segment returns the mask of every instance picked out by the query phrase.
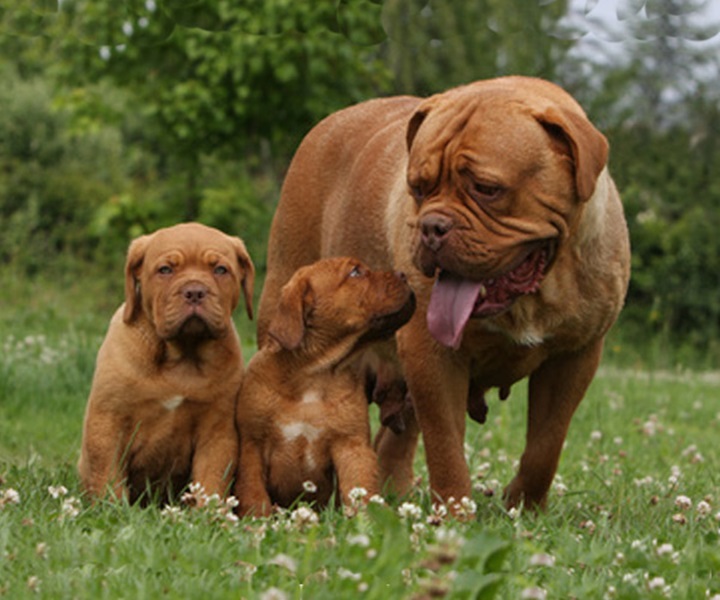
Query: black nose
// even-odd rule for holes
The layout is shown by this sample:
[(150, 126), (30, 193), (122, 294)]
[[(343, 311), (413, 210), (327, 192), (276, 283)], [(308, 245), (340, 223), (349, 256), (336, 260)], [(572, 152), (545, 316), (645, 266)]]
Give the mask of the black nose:
[(185, 300), (188, 304), (195, 305), (201, 304), (206, 296), (208, 290), (206, 286), (199, 284), (189, 284), (183, 288), (182, 293)]
[(432, 251), (436, 252), (441, 248), (454, 224), (451, 219), (442, 215), (432, 214), (422, 218), (420, 222), (422, 241), (425, 246)]

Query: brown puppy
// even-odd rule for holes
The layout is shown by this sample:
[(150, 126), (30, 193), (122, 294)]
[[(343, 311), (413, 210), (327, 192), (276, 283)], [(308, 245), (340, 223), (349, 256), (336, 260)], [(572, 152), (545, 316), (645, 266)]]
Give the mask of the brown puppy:
[[(621, 203), (607, 169), (608, 143), (570, 96), (552, 83), (532, 78), (510, 77), (477, 82), (429, 98), (397, 97), (370, 101), (331, 115), (306, 136), (290, 167), (271, 231), (266, 281), (260, 305), (259, 340), (265, 344), (282, 286), (296, 268), (326, 255), (354, 254), (373, 267), (403, 270), (418, 298), (418, 311), (396, 337), (400, 367), (395, 375), (384, 374), (382, 388), (400, 390), (406, 382), (424, 440), (432, 490), (441, 499), (468, 497), (472, 488), (463, 449), (466, 413), (483, 422), (487, 409), (483, 393), (497, 386), (503, 399), (514, 382), (529, 376), (529, 407), (526, 446), (517, 475), (505, 491), (507, 504), (544, 505), (571, 419), (593, 377), (601, 355), (604, 336), (622, 308), (629, 277), (629, 240)], [(409, 411), (405, 427), (382, 430), (378, 445), (382, 477), (391, 478), (400, 493), (411, 485), (411, 462), (418, 433)]]
[[(238, 403), (237, 421), (241, 444), (236, 493), (241, 514), (268, 515), (273, 504), (287, 507), (305, 491), (304, 498), (325, 505), (335, 490), (336, 476), (341, 499), (347, 503), (349, 492), (356, 487), (365, 488), (370, 495), (378, 493), (377, 458), (370, 445), (370, 433), (364, 377), (352, 364), (359, 351), (372, 342), (388, 338), (410, 319), (415, 305), (414, 296), (403, 275), (391, 272), (372, 272), (355, 258), (333, 258), (299, 269), (281, 291), (276, 312), (268, 327), (266, 344), (249, 362)], [(304, 490), (303, 485), (308, 480), (316, 486), (315, 493)]]
[(233, 475), (238, 443), (234, 420), (235, 403), (242, 376), (242, 358), (239, 339), (231, 318), (242, 288), (250, 318), (254, 268), (242, 240), (201, 224), (189, 223), (167, 228), (134, 240), (130, 246), (125, 269), (125, 301), (112, 318), (106, 338), (99, 351), (94, 378), (86, 412), (79, 470), (86, 493), (97, 498), (109, 492), (116, 497), (126, 496), (133, 502), (148, 492), (164, 497), (180, 490), (192, 480), (203, 485), (207, 494), (226, 494)]

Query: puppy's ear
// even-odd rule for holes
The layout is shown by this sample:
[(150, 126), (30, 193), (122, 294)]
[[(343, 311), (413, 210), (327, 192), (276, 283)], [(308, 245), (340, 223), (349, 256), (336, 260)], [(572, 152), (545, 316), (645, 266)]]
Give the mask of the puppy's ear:
[(604, 135), (594, 127), (584, 114), (557, 106), (551, 106), (533, 115), (541, 123), (552, 137), (559, 138), (566, 143), (574, 164), (576, 189), (580, 201), (586, 201), (593, 195), (598, 177), (607, 164), (609, 149), (608, 143)]
[(268, 332), (269, 338), (287, 350), (294, 350), (300, 347), (304, 337), (306, 328), (306, 318), (312, 308), (314, 300), (314, 294), (309, 281), (306, 277), (295, 275), (281, 290), (280, 301), (275, 314), (269, 326)]
[(247, 313), (249, 319), (253, 320), (253, 295), (254, 287), (255, 269), (252, 261), (244, 243), (240, 238), (235, 237), (231, 237), (231, 242), (235, 249), (239, 265), (243, 273), (241, 281), (241, 285)]
[(141, 309), (141, 291), (139, 285), (139, 274), (151, 235), (146, 235), (135, 239), (130, 244), (127, 255), (125, 269), (125, 303), (123, 315), (123, 319), (125, 323), (130, 323), (136, 319)]

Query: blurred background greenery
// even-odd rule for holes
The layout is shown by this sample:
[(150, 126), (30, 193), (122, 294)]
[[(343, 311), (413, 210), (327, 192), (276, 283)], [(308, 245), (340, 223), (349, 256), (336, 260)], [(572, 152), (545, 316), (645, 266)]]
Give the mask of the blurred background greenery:
[(611, 142), (611, 168), (623, 196), (633, 243), (633, 276), (628, 301), (610, 351), (621, 359), (664, 366), (686, 365), (715, 369), (720, 363), (720, 56), (716, 42), (719, 26), (706, 11), (711, 2), (682, 0), (475, 0), (464, 2), (433, 0), (0, 0), (0, 304), (27, 302), (27, 291), (80, 286), (79, 296), (92, 299), (76, 309), (109, 311), (121, 300), (121, 270), (128, 241), (135, 235), (183, 220), (199, 220), (244, 238), (262, 275), (267, 233), (286, 167), (301, 138), (322, 116), (366, 98), (397, 93), (426, 95), (473, 80), (507, 74), (535, 75), (555, 81), (576, 96)]

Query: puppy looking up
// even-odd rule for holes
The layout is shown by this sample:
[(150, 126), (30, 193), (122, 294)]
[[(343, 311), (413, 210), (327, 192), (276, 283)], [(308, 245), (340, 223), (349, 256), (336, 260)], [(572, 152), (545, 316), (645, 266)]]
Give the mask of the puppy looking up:
[[(391, 272), (372, 272), (360, 261), (350, 258), (329, 258), (299, 269), (283, 288), (278, 308), (269, 327), (269, 342), (249, 362), (238, 403), (237, 420), (241, 446), (236, 491), (241, 514), (267, 515), (274, 504), (287, 507), (305, 491), (303, 498), (325, 505), (335, 490), (335, 477), (342, 501), (347, 502), (350, 490), (360, 486), (372, 494), (378, 491), (376, 456), (371, 448), (367, 401), (362, 374), (353, 361), (357, 351), (371, 342), (387, 339), (411, 318), (415, 305), (414, 296), (403, 275)], [(305, 481), (313, 482), (317, 490), (313, 493), (302, 488)]]
[(193, 481), (200, 483), (208, 494), (226, 495), (233, 476), (238, 444), (234, 420), (234, 408), (242, 376), (243, 365), (239, 339), (231, 317), (243, 290), (248, 316), (252, 319), (253, 264), (241, 239), (193, 222), (162, 229), (131, 242), (125, 268), (125, 303), (115, 312), (99, 353), (85, 417), (79, 471), (84, 489), (95, 499), (109, 493), (135, 501), (149, 493), (164, 498)]

